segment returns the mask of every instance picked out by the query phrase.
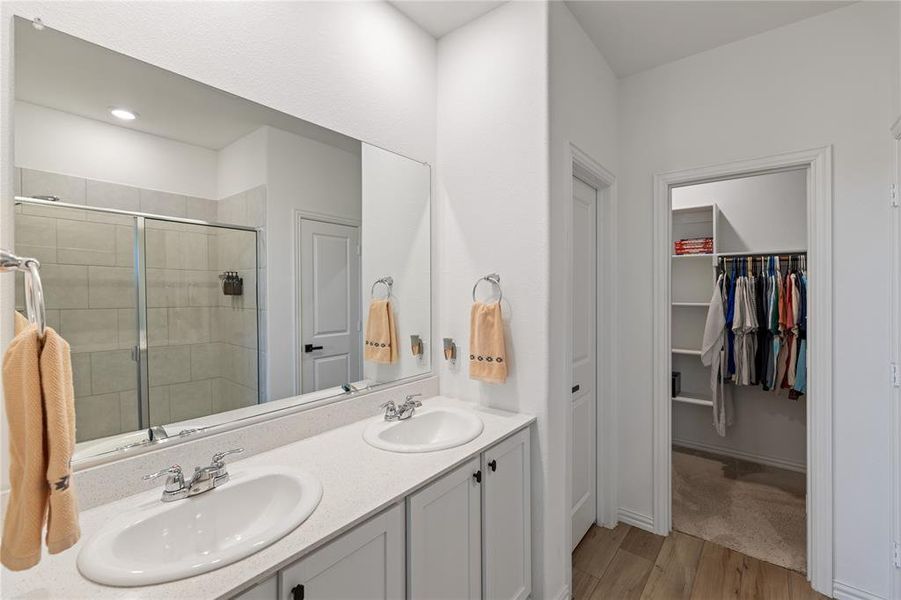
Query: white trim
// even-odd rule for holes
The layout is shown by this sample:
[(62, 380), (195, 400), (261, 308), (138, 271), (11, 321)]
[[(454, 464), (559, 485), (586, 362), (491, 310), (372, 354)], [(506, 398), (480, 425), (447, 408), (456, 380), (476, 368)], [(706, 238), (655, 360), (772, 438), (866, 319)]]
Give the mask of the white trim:
[(647, 531), (654, 532), (654, 520), (652, 516), (646, 515), (626, 508), (620, 507), (617, 512), (617, 520), (622, 523), (636, 527)]
[(555, 600), (571, 600), (572, 598), (570, 587), (569, 585), (564, 584), (563, 588), (554, 596)]
[[(564, 226), (566, 230), (566, 257), (572, 256), (572, 177), (577, 176), (595, 186), (598, 192), (597, 216), (600, 226), (596, 227), (597, 269), (607, 277), (597, 277), (597, 303), (596, 330), (607, 334), (596, 336), (597, 393), (596, 398), (596, 519), (599, 524), (612, 526), (616, 524), (617, 488), (616, 483), (618, 474), (617, 455), (616, 400), (616, 370), (613, 365), (617, 338), (616, 323), (616, 296), (611, 277), (616, 267), (616, 178), (611, 172), (573, 143), (569, 143), (567, 161), (571, 170), (566, 182), (568, 197)], [(572, 316), (571, 311), (573, 290), (571, 261), (568, 257), (565, 279), (568, 321), (565, 363), (568, 369), (572, 362), (572, 347), (570, 335), (572, 330)], [(567, 508), (571, 506), (571, 457), (567, 459)], [(572, 425), (567, 418), (567, 453), (571, 452)], [(568, 376), (565, 397), (569, 398), (572, 382)]]
[[(891, 349), (891, 361), (901, 368), (901, 208), (890, 208), (891, 246), (890, 268), (891, 278), (891, 334), (892, 338)], [(892, 406), (892, 429), (891, 440), (892, 470), (891, 533), (893, 543), (901, 544), (901, 388), (894, 387), (890, 384), (890, 398)], [(895, 166), (893, 176), (896, 195), (901, 196), (901, 116), (892, 125)], [(892, 574), (892, 597), (897, 600), (901, 600), (901, 569), (890, 563)]]
[(876, 595), (846, 583), (835, 581), (833, 587), (832, 597), (836, 600), (887, 600), (882, 596)]
[(819, 148), (723, 164), (657, 174), (653, 179), (653, 239), (652, 294), (653, 330), (656, 334), (653, 353), (653, 482), (652, 505), (655, 534), (667, 535), (671, 529), (672, 496), (671, 481), (672, 408), (671, 404), (671, 331), (670, 327), (671, 213), (670, 189), (674, 187), (805, 167), (808, 171), (807, 204), (810, 279), (809, 306), (809, 344), (808, 396), (817, 400), (807, 404), (808, 506), (807, 548), (808, 574), (814, 590), (831, 592), (833, 572), (833, 458), (832, 335), (833, 323), (832, 300), (832, 148), (827, 146)]
[(761, 464), (801, 473), (806, 473), (806, 464), (802, 462), (777, 457), (739, 450), (723, 446), (701, 442), (673, 438), (672, 443), (676, 446), (680, 446), (691, 449), (699, 450)]

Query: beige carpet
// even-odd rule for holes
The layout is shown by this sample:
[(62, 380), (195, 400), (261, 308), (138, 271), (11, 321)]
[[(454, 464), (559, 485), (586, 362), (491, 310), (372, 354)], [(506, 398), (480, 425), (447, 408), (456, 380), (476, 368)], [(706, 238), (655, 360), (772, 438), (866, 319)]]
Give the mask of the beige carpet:
[(801, 572), (806, 569), (806, 518), (805, 495), (806, 478), (804, 474), (682, 448), (674, 448), (672, 480), (673, 490), (673, 528), (682, 532), (711, 541), (756, 558)]

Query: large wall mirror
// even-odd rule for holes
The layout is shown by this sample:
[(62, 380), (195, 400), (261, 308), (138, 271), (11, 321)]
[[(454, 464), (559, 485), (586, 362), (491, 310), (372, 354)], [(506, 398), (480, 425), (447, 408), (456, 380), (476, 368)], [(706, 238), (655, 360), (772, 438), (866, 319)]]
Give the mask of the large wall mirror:
[[(18, 18), (15, 25), (15, 254), (39, 259), (48, 325), (56, 329), (71, 345), (76, 402), (77, 438), (76, 462), (103, 460), (137, 444), (202, 431), (272, 411), (314, 403), (430, 372), (430, 166), (219, 90), (49, 28)], [(17, 282), (17, 310), (25, 312), (22, 276)]]

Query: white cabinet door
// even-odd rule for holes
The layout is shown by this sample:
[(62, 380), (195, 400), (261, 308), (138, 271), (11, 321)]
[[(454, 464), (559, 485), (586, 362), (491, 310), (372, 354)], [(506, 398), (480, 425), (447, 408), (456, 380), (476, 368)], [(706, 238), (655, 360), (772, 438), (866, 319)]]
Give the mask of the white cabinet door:
[(277, 584), (278, 575), (274, 575), (269, 578), (257, 584), (253, 587), (232, 598), (231, 600), (277, 600), (278, 597)]
[(288, 567), (279, 573), (281, 584), (281, 600), (368, 600), (382, 599), (401, 600), (404, 596), (404, 505), (398, 504)]
[(480, 470), (479, 458), (475, 458), (407, 498), (408, 521), (408, 598), (418, 600), (464, 600), (481, 598), (481, 555), (480, 488), (484, 475)]
[(483, 563), (484, 597), (488, 600), (523, 600), (529, 597), (531, 592), (531, 540), (530, 487), (530, 443), (529, 430), (523, 430), (485, 451), (482, 456), (483, 486), (483, 537), (484, 559)]

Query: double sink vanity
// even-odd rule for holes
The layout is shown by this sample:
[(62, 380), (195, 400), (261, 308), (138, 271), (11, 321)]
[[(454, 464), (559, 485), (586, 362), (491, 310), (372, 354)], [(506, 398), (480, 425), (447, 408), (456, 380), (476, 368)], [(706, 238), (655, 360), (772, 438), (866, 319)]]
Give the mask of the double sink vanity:
[[(222, 454), (188, 478), (172, 467), (160, 472), (168, 478), (163, 489), (148, 491), (88, 510), (82, 515), (83, 541), (69, 553), (48, 557), (41, 565), (5, 584), (4, 597), (80, 597), (103, 598), (184, 597), (299, 600), (303, 598), (528, 598), (531, 587), (529, 429), (534, 417), (489, 409), (437, 395), (421, 404), (411, 396), (404, 401), (383, 406), (385, 413), (231, 463)], [(213, 475), (205, 485), (204, 472)], [(197, 484), (208, 488), (191, 492)]]

